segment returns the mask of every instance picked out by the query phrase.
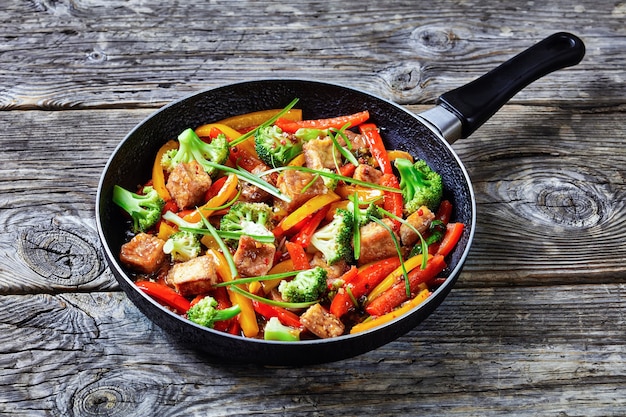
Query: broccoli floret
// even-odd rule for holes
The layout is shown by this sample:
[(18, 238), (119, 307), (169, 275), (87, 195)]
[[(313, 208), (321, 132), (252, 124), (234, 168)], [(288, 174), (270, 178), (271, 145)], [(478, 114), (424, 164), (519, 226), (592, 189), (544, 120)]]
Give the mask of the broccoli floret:
[[(376, 204), (372, 202), (365, 209), (359, 207), (357, 213), (355, 213), (355, 218), (358, 219), (358, 226), (361, 227), (370, 222), (373, 218), (380, 219), (384, 217), (380, 209)], [(354, 213), (354, 205), (352, 201), (350, 201), (347, 206), (347, 210)]]
[(262, 127), (257, 132), (255, 138), (255, 148), (259, 157), (263, 162), (272, 167), (278, 167), (287, 165), (290, 161), (302, 152), (302, 142), (298, 138), (283, 131), (277, 126), (271, 125)]
[(217, 309), (218, 302), (211, 296), (205, 296), (187, 311), (187, 318), (193, 322), (206, 327), (213, 328), (215, 323), (215, 322), (228, 320), (234, 317), (241, 312), (241, 308), (236, 304), (228, 308), (220, 310)]
[(433, 211), (437, 209), (442, 198), (443, 190), (443, 186), (442, 177), (430, 168), (424, 160), (418, 160), (414, 163), (407, 159), (399, 158), (395, 160), (395, 165), (400, 175), (400, 186), (403, 196), (405, 213), (410, 214), (416, 211), (422, 206), (426, 206)]
[(283, 325), (277, 317), (271, 317), (266, 324), (264, 330), (264, 340), (289, 341), (300, 341), (300, 330), (298, 329)]
[(319, 266), (311, 269), (304, 270), (297, 273), (293, 279), (289, 281), (284, 280), (279, 283), (278, 290), (285, 301), (294, 303), (303, 302), (310, 302), (318, 300), (324, 293), (327, 287), (327, 271)]
[(161, 159), (161, 165), (170, 173), (178, 163), (183, 163), (198, 162), (209, 175), (215, 176), (219, 170), (212, 164), (221, 164), (225, 163), (229, 156), (229, 144), (225, 135), (220, 134), (209, 143), (203, 142), (192, 129), (188, 128), (178, 136), (179, 147), (166, 152)]
[(163, 247), (163, 252), (170, 255), (173, 261), (182, 262), (189, 260), (198, 256), (201, 249), (201, 245), (197, 235), (188, 231), (180, 231), (173, 234), (168, 238)]
[(157, 223), (160, 218), (162, 208), (166, 202), (161, 198), (153, 187), (149, 186), (144, 187), (142, 195), (131, 192), (115, 184), (113, 191), (112, 198), (113, 202), (127, 212), (131, 217), (133, 221), (133, 230), (135, 233), (140, 232), (144, 232)]
[(237, 241), (241, 235), (247, 235), (258, 240), (273, 242), (274, 238), (273, 234), (269, 229), (270, 219), (272, 212), (271, 207), (264, 203), (240, 202), (235, 202), (227, 213), (222, 218), (220, 222), (220, 232), (229, 232), (228, 235), (224, 234), (223, 237), (229, 241)]
[(326, 262), (330, 265), (334, 264), (342, 259), (349, 263), (353, 260), (353, 250), (351, 244), (353, 233), (353, 214), (344, 209), (337, 209), (331, 222), (322, 227), (311, 236), (311, 244), (324, 255)]

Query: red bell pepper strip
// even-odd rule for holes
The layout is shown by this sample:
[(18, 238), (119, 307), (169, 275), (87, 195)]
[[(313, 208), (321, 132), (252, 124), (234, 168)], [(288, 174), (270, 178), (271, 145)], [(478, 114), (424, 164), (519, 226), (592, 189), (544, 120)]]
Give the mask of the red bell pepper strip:
[(346, 163), (339, 168), (339, 174), (345, 177), (351, 177), (353, 176), (356, 169), (356, 167), (353, 163), (349, 162)]
[(437, 250), (437, 253), (446, 257), (452, 250), (458, 242), (462, 234), (464, 227), (463, 223), (458, 222), (456, 223), (448, 223), (446, 227), (446, 232)]
[(347, 124), (351, 127), (355, 127), (363, 123), (369, 119), (369, 112), (366, 110), (358, 113), (330, 118), (296, 121), (288, 120), (284, 118), (280, 118), (276, 120), (275, 125), (281, 128), (285, 132), (290, 133), (294, 133), (301, 128), (326, 129), (331, 128), (340, 129)]
[(310, 264), (303, 247), (298, 243), (286, 241), (285, 246), (292, 261), (295, 270), (305, 270), (311, 268)]
[[(330, 308), (330, 312), (339, 318), (349, 311), (353, 306), (352, 298), (357, 299), (367, 294), (380, 283), (383, 279), (400, 266), (400, 259), (397, 257), (390, 257), (369, 265), (360, 270), (355, 276), (349, 276), (344, 278), (343, 291), (338, 291), (331, 303)], [(352, 294), (351, 298), (346, 288), (349, 288)]]
[(330, 209), (330, 205), (326, 205), (311, 216), (292, 240), (294, 242), (299, 244), (305, 248), (309, 246), (312, 236), (315, 232), (322, 221)]
[(267, 304), (260, 302), (256, 300), (252, 300), (253, 307), (256, 313), (264, 317), (264, 318), (269, 319), (273, 317), (277, 317), (282, 324), (288, 326), (302, 329), (303, 327), (298, 316), (294, 313), (281, 307)]
[[(403, 280), (398, 282), (369, 303), (364, 310), (372, 316), (380, 316), (390, 312), (402, 303), (408, 300), (405, 282)], [(413, 269), (408, 275), (411, 294), (417, 292), (420, 284), (428, 282), (434, 278), (445, 269), (446, 265), (443, 256), (438, 254), (429, 259), (425, 269), (417, 268)]]
[(372, 123), (367, 123), (359, 126), (359, 129), (361, 133), (365, 138), (369, 146), (370, 152), (377, 162), (383, 174), (393, 174), (391, 163), (387, 152), (377, 126)]
[(436, 214), (436, 219), (441, 220), (444, 224), (448, 224), (450, 220), (452, 213), (453, 207), (451, 202), (447, 200), (442, 200)]
[(135, 282), (135, 283), (141, 290), (159, 302), (175, 309), (182, 314), (187, 312), (191, 305), (190, 301), (178, 293), (173, 289), (166, 285), (150, 281), (143, 280)]
[(218, 194), (225, 182), (227, 178), (227, 176), (223, 176), (213, 182), (205, 194), (204, 201), (207, 201), (214, 197)]
[[(232, 306), (226, 287), (217, 287), (211, 292), (211, 296), (218, 302), (216, 309), (220, 310), (228, 308)], [(218, 321), (214, 323), (214, 329), (220, 331), (229, 332), (234, 322), (238, 322), (237, 317), (226, 320)]]
[[(389, 212), (402, 219), (403, 213), (403, 200), (402, 193), (396, 192), (385, 191), (383, 201), (383, 208)], [(397, 177), (392, 174), (383, 174), (380, 180), (380, 184), (389, 187), (400, 189), (399, 183)], [(399, 231), (401, 223), (396, 219), (392, 219), (394, 226), (394, 231)]]

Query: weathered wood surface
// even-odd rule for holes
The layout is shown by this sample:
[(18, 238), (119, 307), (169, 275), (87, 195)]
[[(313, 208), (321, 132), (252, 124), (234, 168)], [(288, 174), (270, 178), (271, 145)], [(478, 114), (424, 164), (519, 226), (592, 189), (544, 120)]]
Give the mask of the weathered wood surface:
[[(45, 415), (79, 416), (210, 415), (504, 415), (617, 416), (626, 414), (625, 237), (626, 210), (625, 35), (626, 2), (441, 2), (419, 5), (414, 2), (262, 2), (20, 1), (10, 0), (0, 5), (0, 140), (0, 414), (16, 416)], [(524, 90), (472, 137), (454, 144), (473, 181), (478, 205), (477, 233), (470, 257), (455, 289), (433, 316), (408, 335), (371, 353), (337, 363), (300, 368), (268, 368), (220, 363), (176, 343), (140, 313), (119, 290), (103, 259), (95, 231), (94, 208), (98, 178), (111, 151), (130, 129), (159, 106), (198, 90), (244, 79), (294, 77), (336, 81), (395, 100), (416, 112), (430, 107), (439, 94), (475, 78), (522, 49), (560, 29), (581, 35), (587, 46), (587, 55), (580, 65), (552, 74)]]

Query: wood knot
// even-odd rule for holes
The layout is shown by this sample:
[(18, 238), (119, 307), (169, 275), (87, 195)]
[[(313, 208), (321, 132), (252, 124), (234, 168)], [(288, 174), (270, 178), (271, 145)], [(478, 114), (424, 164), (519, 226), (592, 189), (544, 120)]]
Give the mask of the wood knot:
[(41, 276), (58, 284), (74, 286), (83, 285), (92, 281), (103, 273), (104, 267), (98, 246), (76, 232), (58, 228), (52, 229), (29, 229), (22, 232), (17, 244), (19, 255), (32, 270)]
[(163, 411), (154, 408), (162, 406), (163, 402), (174, 401), (175, 393), (172, 386), (163, 373), (123, 369), (125, 370), (115, 370), (100, 374), (97, 380), (91, 380), (83, 378), (77, 379), (71, 399), (64, 405), (68, 409), (60, 409), (59, 412), (70, 417), (79, 416), (151, 416), (162, 415)]
[(389, 88), (392, 100), (399, 104), (411, 104), (423, 98), (422, 73), (419, 63), (413, 63), (407, 62), (399, 65), (386, 68), (378, 74)]
[(440, 54), (444, 52), (448, 52), (456, 49), (460, 38), (457, 34), (450, 29), (432, 26), (416, 28), (411, 34), (410, 40), (413, 46), (420, 51)]
[(547, 170), (542, 172), (518, 172), (519, 178), (509, 185), (509, 198), (512, 204), (516, 206), (523, 218), (552, 227), (557, 227), (561, 229), (588, 229), (603, 224), (610, 216), (610, 203), (613, 193), (606, 187), (606, 183), (599, 183), (590, 177), (585, 179), (581, 172), (574, 172)]

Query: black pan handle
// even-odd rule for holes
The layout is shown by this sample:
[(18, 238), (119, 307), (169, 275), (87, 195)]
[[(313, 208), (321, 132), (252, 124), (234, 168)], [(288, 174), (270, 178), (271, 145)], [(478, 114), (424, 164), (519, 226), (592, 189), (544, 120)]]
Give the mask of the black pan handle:
[(524, 51), (472, 82), (443, 94), (438, 99), (437, 104), (454, 114), (462, 122), (461, 138), (466, 138), (482, 125), (517, 93), (531, 83), (545, 75), (560, 69), (578, 64), (582, 59), (585, 53), (585, 45), (579, 38), (570, 33), (560, 32), (550, 36)]

